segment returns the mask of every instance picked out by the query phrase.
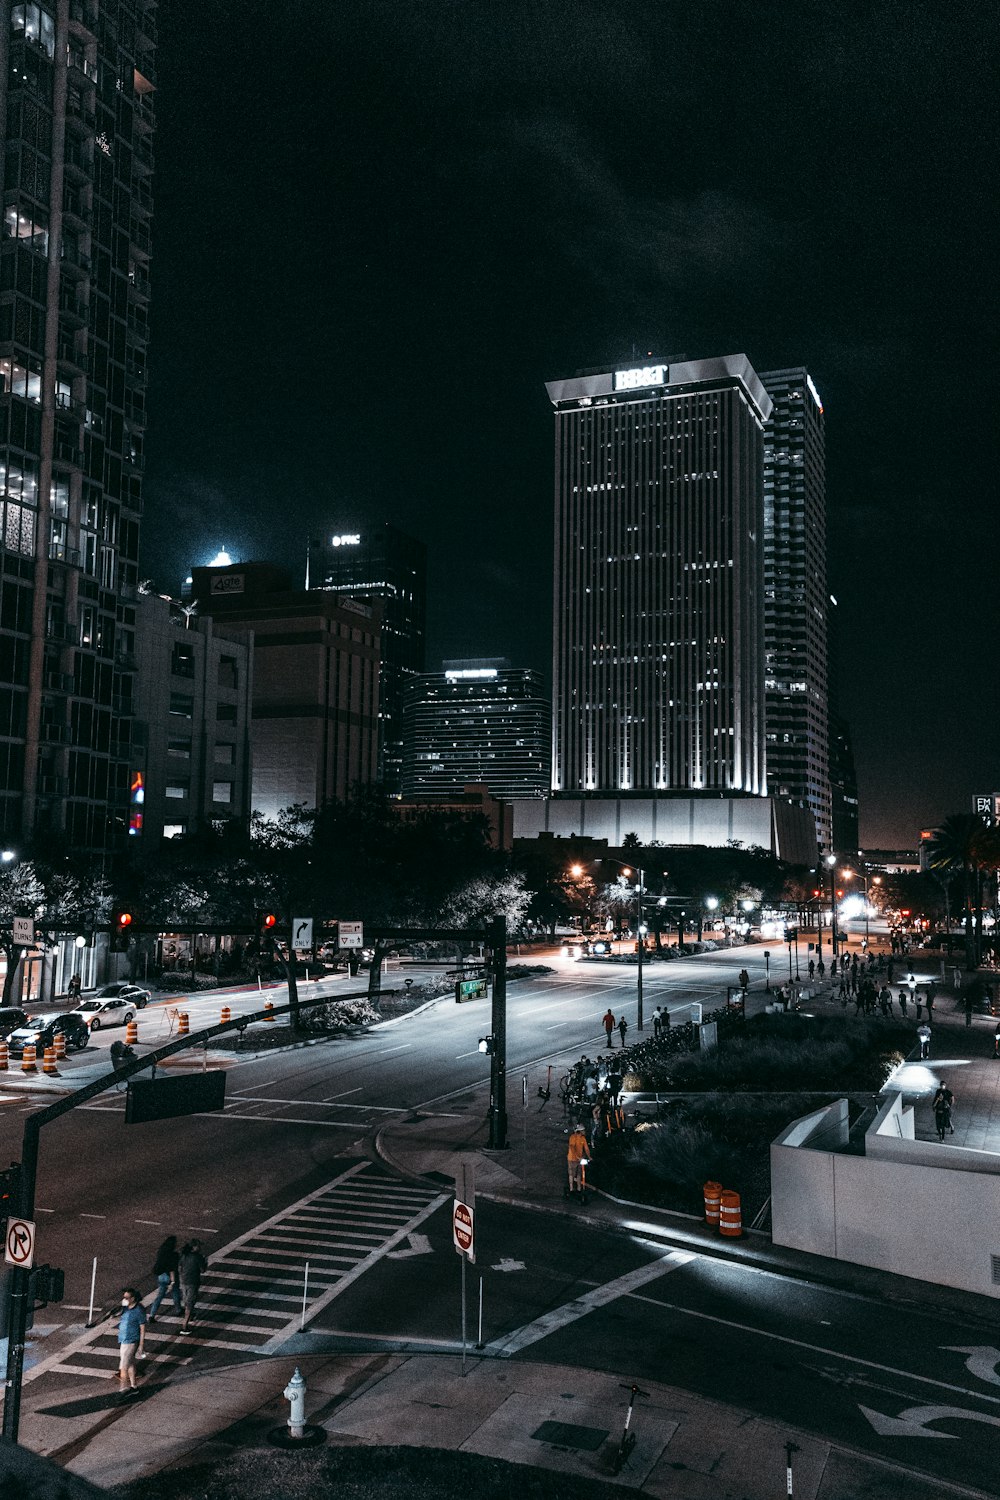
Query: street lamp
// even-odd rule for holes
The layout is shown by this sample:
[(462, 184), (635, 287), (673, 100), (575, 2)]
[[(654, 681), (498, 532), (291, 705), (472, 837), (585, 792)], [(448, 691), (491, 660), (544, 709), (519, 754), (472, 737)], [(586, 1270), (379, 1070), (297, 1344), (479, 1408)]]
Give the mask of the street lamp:
[[(635, 874), (637, 878), (635, 889), (637, 913), (636, 927), (637, 933), (637, 1029), (640, 1033), (644, 1030), (643, 989), (644, 932), (642, 916), (643, 886), (644, 878), (642, 869), (637, 867), (634, 871), (632, 867), (612, 857), (603, 857), (601, 862), (609, 862), (618, 866), (621, 875), (627, 879)], [(577, 878), (584, 873), (583, 866), (576, 864), (570, 867), (570, 873)]]
[(825, 856), (825, 860), (829, 873), (831, 908), (831, 946), (833, 959), (837, 958), (839, 950), (839, 937), (837, 919), (835, 882), (835, 872), (837, 861), (836, 855), (832, 853)]
[(5, 864), (9, 864), (15, 861), (17, 857), (16, 851), (12, 849), (6, 848), (0, 852), (0, 860)]

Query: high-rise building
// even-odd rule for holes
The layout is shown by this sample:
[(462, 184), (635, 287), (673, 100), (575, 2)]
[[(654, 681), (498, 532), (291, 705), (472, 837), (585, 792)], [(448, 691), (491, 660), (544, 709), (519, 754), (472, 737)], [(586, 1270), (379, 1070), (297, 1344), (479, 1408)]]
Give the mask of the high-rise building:
[(550, 704), (544, 694), (540, 674), (530, 669), (512, 668), (505, 658), (445, 661), (441, 672), (424, 674), (411, 680), (404, 694), (404, 732), (403, 797), (407, 800), (421, 799), (448, 800), (471, 784), (485, 786), (493, 797), (506, 801), (545, 796), (549, 785)]
[(292, 590), (285, 569), (252, 562), (193, 569), (192, 592), (199, 611), (224, 628), (224, 633), (252, 637), (253, 688), (251, 730), (252, 808), (271, 818), (294, 803), (317, 809), (329, 801), (346, 799), (356, 786), (375, 780), (378, 736), (379, 605), (318, 591)]
[(3, 224), (0, 251), (0, 823), (5, 840), (45, 832), (78, 847), (105, 848), (126, 835), (131, 754), (136, 594), (148, 331), (155, 28), (155, 0), (47, 0), (26, 4), (0, 0), (0, 125), (3, 131)]
[(556, 486), (552, 789), (556, 793), (765, 794), (762, 433), (772, 410), (770, 398), (744, 354), (719, 358), (605, 371), (547, 384), (556, 426)]
[(425, 668), (426, 596), (426, 548), (424, 543), (388, 523), (311, 537), (308, 543), (306, 589), (323, 589), (380, 604), (382, 618), (379, 711), (378, 779), (390, 795), (399, 796), (402, 786), (403, 748), (403, 698), (406, 685)]
[(773, 404), (764, 442), (764, 566), (765, 708), (769, 791), (809, 809), (815, 822), (818, 843), (831, 847), (831, 798), (829, 757), (825, 467), (824, 409), (812, 379), (803, 367), (761, 373), (760, 379)]

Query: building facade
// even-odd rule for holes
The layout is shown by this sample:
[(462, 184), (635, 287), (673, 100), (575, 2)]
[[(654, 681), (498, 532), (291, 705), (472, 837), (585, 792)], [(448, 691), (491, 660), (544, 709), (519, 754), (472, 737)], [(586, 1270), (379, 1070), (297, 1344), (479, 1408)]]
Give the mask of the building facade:
[(0, 115), (5, 149), (0, 155), (4, 211), (0, 253), (0, 824), (5, 840), (36, 834), (64, 838), (71, 847), (103, 849), (125, 840), (135, 676), (135, 611), (148, 340), (153, 104), (155, 77), (155, 0), (52, 0), (23, 4), (0, 0)]
[(859, 847), (859, 790), (850, 724), (840, 715), (831, 709), (829, 743), (832, 810), (832, 849), (851, 858)]
[(551, 707), (543, 691), (540, 674), (529, 669), (512, 668), (504, 658), (444, 662), (442, 672), (424, 674), (411, 680), (404, 693), (403, 734), (403, 798), (447, 800), (471, 784), (484, 785), (492, 796), (507, 802), (546, 795), (549, 783), (549, 746)]
[(391, 796), (401, 795), (403, 774), (403, 703), (406, 686), (425, 669), (426, 605), (426, 548), (424, 543), (388, 523), (310, 537), (308, 544), (306, 588), (326, 590), (378, 604), (381, 612), (381, 660), (380, 665), (378, 778)]
[(248, 634), (187, 613), (160, 595), (144, 595), (139, 598), (137, 610), (137, 683), (133, 748), (129, 783), (129, 837), (138, 853), (155, 854), (163, 838), (183, 837), (219, 821), (234, 821), (248, 826), (251, 808), (251, 764), (252, 642)]
[(253, 809), (271, 817), (297, 802), (314, 809), (331, 800), (344, 800), (356, 784), (374, 781), (377, 767), (380, 606), (317, 591), (292, 590), (287, 572), (267, 564), (243, 563), (220, 568), (194, 568), (192, 590), (199, 611), (226, 629), (252, 636), (253, 680), (251, 735)]
[(819, 844), (830, 848), (832, 833), (829, 753), (825, 461), (824, 410), (815, 385), (804, 367), (761, 373), (760, 379), (773, 404), (764, 442), (764, 574), (765, 702), (768, 790), (811, 810)]
[(555, 411), (556, 455), (552, 789), (556, 793), (648, 791), (673, 794), (712, 790), (757, 795), (765, 794), (762, 432), (771, 412), (770, 399), (745, 354), (712, 359), (607, 371), (546, 385)]

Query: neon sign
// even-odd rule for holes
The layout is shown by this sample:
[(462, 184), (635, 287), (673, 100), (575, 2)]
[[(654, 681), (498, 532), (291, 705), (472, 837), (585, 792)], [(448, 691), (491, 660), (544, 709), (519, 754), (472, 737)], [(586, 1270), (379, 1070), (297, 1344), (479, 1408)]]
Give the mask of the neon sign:
[(614, 387), (615, 391), (636, 389), (664, 384), (667, 370), (667, 366), (663, 365), (652, 366), (616, 371), (614, 378)]
[(331, 540), (331, 545), (335, 547), (360, 545), (361, 539), (360, 534), (343, 534), (333, 536)]

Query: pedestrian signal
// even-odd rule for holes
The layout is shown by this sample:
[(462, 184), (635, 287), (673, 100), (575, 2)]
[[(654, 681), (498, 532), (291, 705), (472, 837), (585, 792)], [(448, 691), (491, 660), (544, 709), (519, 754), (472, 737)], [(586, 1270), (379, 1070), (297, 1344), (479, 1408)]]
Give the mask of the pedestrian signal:
[(479, 1038), (478, 1047), (479, 1052), (489, 1055), (495, 1054), (496, 1048), (496, 1039), (492, 1036)]

